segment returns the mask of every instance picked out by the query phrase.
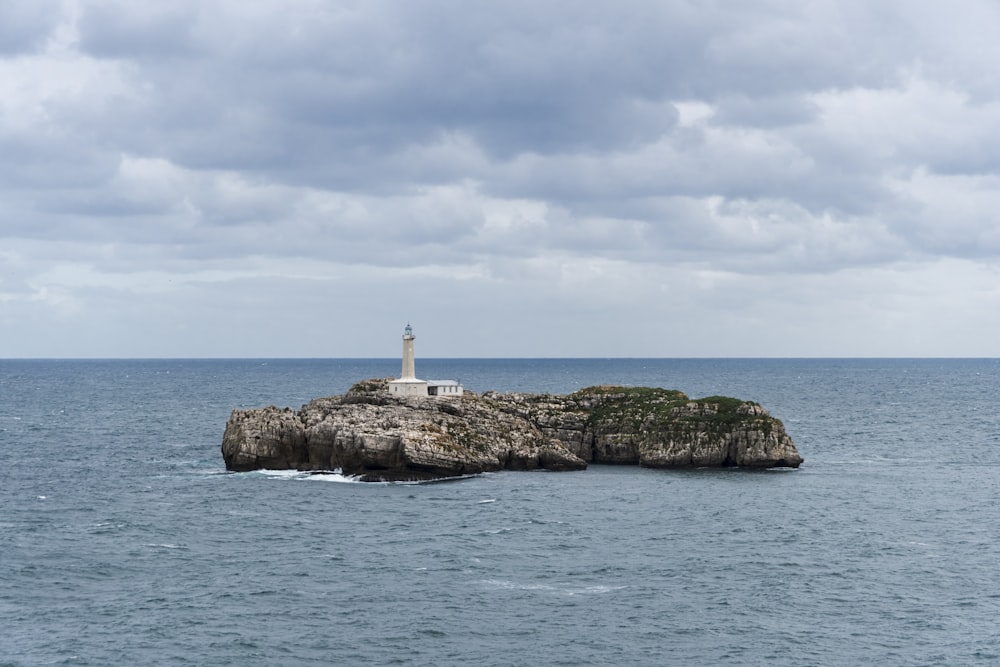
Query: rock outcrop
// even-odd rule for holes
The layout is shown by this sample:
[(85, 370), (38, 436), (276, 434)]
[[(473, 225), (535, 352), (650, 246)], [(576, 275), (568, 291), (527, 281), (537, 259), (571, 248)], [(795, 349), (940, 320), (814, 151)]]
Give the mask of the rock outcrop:
[(716, 396), (692, 401), (679, 391), (649, 388), (591, 387), (566, 396), (491, 392), (478, 396), (468, 392), (461, 398), (399, 398), (388, 395), (386, 380), (369, 380), (356, 384), (346, 395), (313, 400), (298, 411), (273, 407), (234, 411), (227, 424), (221, 449), (228, 469), (242, 471), (265, 468), (316, 471), (339, 469), (368, 481), (437, 479), (507, 469), (581, 470), (590, 462), (667, 468), (733, 466), (753, 468), (796, 467), (803, 462), (782, 423), (756, 403)]

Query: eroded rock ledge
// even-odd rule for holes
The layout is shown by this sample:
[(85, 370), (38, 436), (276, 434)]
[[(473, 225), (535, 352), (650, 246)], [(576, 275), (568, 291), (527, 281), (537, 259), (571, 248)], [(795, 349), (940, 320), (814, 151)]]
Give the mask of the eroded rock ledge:
[(369, 380), (358, 383), (345, 395), (313, 400), (298, 411), (273, 407), (232, 411), (223, 439), (222, 452), (228, 470), (285, 469), (315, 471), (339, 469), (368, 481), (423, 480), (475, 474), (505, 469), (581, 470), (590, 462), (667, 468), (740, 466), (749, 468), (798, 467), (803, 461), (781, 422), (756, 403), (718, 396), (692, 400), (679, 391), (651, 388), (596, 386), (567, 395), (486, 392), (479, 396), (467, 391), (462, 398), (394, 398), (387, 393), (387, 380)]

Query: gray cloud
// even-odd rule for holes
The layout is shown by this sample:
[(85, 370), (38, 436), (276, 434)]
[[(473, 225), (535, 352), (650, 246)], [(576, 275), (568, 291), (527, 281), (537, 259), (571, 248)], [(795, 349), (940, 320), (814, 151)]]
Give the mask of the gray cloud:
[[(883, 337), (917, 324), (942, 333), (913, 340), (911, 354), (996, 353), (986, 338), (948, 345), (948, 330), (927, 313), (953, 300), (979, 312), (1000, 312), (994, 281), (1000, 249), (998, 88), (993, 68), (1000, 15), (991, 2), (968, 0), (947, 8), (899, 3), (753, 1), (735, 7), (635, 0), (613, 5), (519, 1), (476, 5), (437, 0), (364, 2), (185, 0), (164, 5), (63, 1), (0, 5), (0, 319), (13, 328), (11, 354), (114, 354), (168, 354), (188, 330), (192, 342), (179, 353), (225, 354), (225, 316), (276, 309), (284, 319), (333, 301), (383, 326), (404, 310), (495, 325), (495, 354), (560, 354), (556, 343), (588, 322), (591, 333), (567, 354), (837, 354), (836, 340), (850, 341), (843, 354), (887, 353), (893, 346), (856, 337), (843, 324), (860, 318)], [(150, 345), (94, 342), (110, 321), (128, 329), (127, 312), (137, 313)], [(263, 327), (237, 354), (268, 354), (281, 345), (282, 329)], [(79, 342), (31, 335), (32, 328), (66, 324), (93, 333)], [(362, 335), (344, 343), (342, 354), (378, 354)], [(650, 330), (669, 329), (679, 347), (662, 351)], [(169, 337), (157, 311), (156, 303), (181, 327)], [(634, 323), (623, 336), (620, 326), (593, 326), (594, 318)], [(320, 354), (323, 326), (315, 325), (309, 354)], [(709, 332), (743, 329), (735, 343)], [(916, 284), (928, 298), (904, 296)], [(534, 337), (518, 337), (530, 322)]]
[(34, 51), (42, 47), (57, 25), (59, 17), (59, 0), (6, 0), (0, 7), (0, 55), (14, 55)]

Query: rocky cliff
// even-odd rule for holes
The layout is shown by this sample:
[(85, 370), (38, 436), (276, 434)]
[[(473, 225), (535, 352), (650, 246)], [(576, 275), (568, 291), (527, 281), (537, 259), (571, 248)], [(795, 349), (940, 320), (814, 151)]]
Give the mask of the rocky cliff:
[(651, 388), (591, 387), (566, 396), (491, 392), (478, 396), (468, 392), (461, 398), (398, 398), (388, 395), (386, 380), (369, 380), (356, 384), (346, 395), (313, 400), (298, 411), (273, 407), (234, 411), (227, 424), (221, 449), (228, 469), (241, 471), (257, 469), (340, 470), (369, 481), (434, 479), (507, 469), (580, 470), (589, 462), (664, 467), (735, 466), (754, 468), (797, 467), (803, 462), (782, 423), (755, 403), (720, 396), (691, 400), (678, 391)]

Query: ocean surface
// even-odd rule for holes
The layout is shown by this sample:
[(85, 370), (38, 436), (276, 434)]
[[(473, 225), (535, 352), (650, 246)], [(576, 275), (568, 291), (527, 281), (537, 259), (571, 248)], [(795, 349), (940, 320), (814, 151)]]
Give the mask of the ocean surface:
[(682, 390), (693, 398), (721, 394), (756, 400), (784, 422), (806, 462), (800, 469), (753, 472), (733, 470), (662, 471), (598, 465), (579, 473), (507, 472), (431, 484), (364, 484), (336, 475), (225, 471), (219, 445), (231, 409), (272, 404), (297, 408), (311, 398), (342, 393), (357, 379), (398, 375), (398, 360), (0, 360), (0, 665), (860, 665), (996, 665), (1000, 654), (1000, 360), (639, 360), (417, 360), (420, 377), (460, 379), (468, 389), (567, 392), (595, 384), (653, 385)]

